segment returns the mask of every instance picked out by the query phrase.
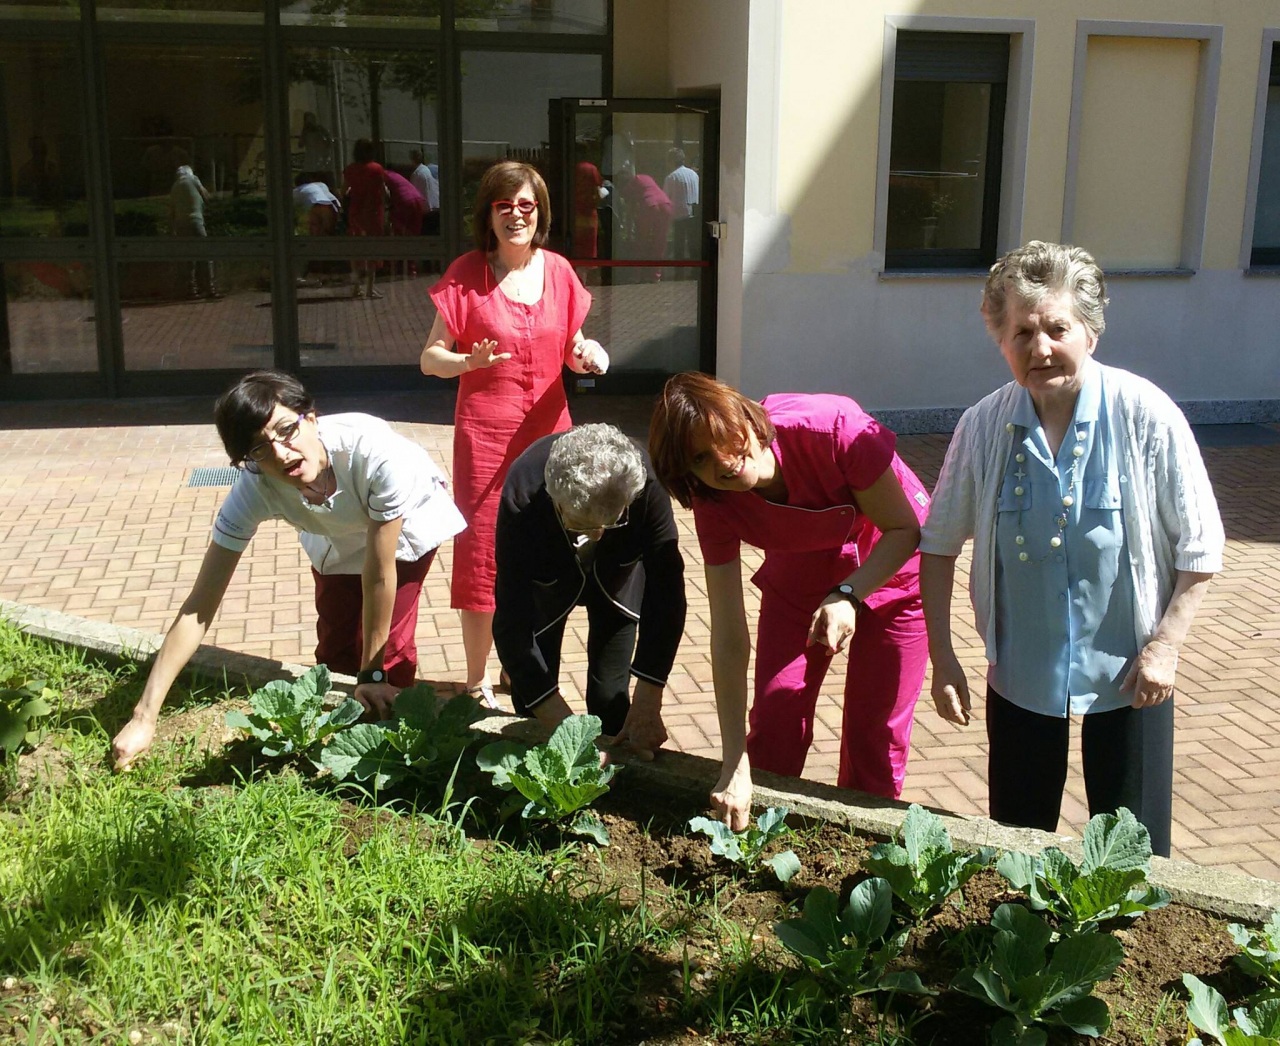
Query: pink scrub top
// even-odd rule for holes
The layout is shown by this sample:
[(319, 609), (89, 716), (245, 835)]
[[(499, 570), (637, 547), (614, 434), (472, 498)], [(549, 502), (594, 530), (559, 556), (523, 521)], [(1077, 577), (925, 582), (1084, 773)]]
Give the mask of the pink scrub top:
[[(893, 469), (921, 523), (927, 515), (929, 496), (920, 481), (895, 453), (896, 437), (847, 397), (822, 394), (777, 394), (763, 399), (763, 405), (778, 434), (770, 446), (787, 483), (787, 503), (773, 503), (752, 492), (716, 491), (714, 497), (695, 497), (693, 507), (696, 530), (706, 565), (723, 565), (739, 557), (742, 541), (765, 551), (764, 562), (752, 579), (757, 586), (807, 614), (828, 591), (849, 575), (865, 560), (881, 533), (856, 507), (855, 492), (869, 488), (887, 469)], [(919, 601), (919, 554), (915, 553), (895, 576), (864, 600), (871, 609)]]

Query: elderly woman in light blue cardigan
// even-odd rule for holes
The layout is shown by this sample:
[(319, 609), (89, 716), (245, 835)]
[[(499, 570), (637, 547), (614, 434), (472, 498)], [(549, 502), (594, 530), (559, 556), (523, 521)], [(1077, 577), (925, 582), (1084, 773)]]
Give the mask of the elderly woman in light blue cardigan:
[(950, 444), (922, 536), (921, 586), (933, 667), (932, 695), (939, 715), (962, 726), (970, 722), (970, 690), (952, 644), (950, 612), (956, 560), (967, 538), (974, 540), (970, 592), (988, 663), (986, 713), (990, 815), (1003, 823), (1056, 830), (1066, 776), (1070, 715), (1082, 715), (1083, 767), (1090, 815), (1128, 807), (1149, 830), (1154, 852), (1167, 856), (1170, 848), (1174, 686), (1180, 649), (1213, 574), (1221, 569), (1224, 535), (1213, 492), (1189, 425), (1170, 398), (1144, 378), (1094, 361), (1106, 301), (1104, 276), (1092, 257), (1081, 248), (1033, 241), (998, 260), (986, 281), (981, 312), (1015, 379), (965, 412)]

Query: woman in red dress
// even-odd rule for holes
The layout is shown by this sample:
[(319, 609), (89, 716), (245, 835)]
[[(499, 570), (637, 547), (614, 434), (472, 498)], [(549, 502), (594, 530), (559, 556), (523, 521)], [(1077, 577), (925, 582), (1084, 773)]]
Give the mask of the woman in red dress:
[(467, 665), (466, 690), (488, 705), (495, 706), (487, 662), (492, 645), (495, 569), (494, 538), (499, 497), (509, 466), (534, 440), (572, 426), (560, 370), (565, 366), (577, 373), (605, 374), (609, 356), (597, 342), (584, 338), (581, 329), (592, 299), (565, 258), (544, 249), (551, 220), (548, 191), (542, 176), (528, 164), (506, 161), (487, 169), (477, 191), (473, 220), (477, 249), (456, 259), (429, 293), (438, 311), (420, 361), (423, 374), (460, 380), (456, 406), (453, 457), (454, 498), (469, 526), (455, 541), (451, 601), (460, 614)]
[[(362, 137), (353, 145), (353, 162), (343, 170), (343, 194), (346, 202), (348, 235), (357, 236), (381, 236), (385, 234), (387, 191), (385, 181), (385, 168), (375, 160), (376, 149), (372, 140)], [(379, 264), (376, 260), (352, 260), (352, 269), (356, 279), (353, 292), (355, 296), (383, 297), (374, 287), (375, 274)], [(362, 273), (366, 284), (362, 291), (361, 282)]]

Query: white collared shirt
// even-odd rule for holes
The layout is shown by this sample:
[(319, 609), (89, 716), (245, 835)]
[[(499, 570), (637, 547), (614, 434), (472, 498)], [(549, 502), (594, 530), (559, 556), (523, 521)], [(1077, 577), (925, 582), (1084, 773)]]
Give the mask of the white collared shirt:
[(295, 487), (261, 473), (241, 472), (220, 508), (213, 528), (212, 541), (232, 551), (244, 551), (262, 521), (281, 518), (300, 531), (300, 540), (313, 566), (320, 574), (357, 574), (363, 571), (369, 523), (403, 518), (396, 554), (397, 561), (413, 562), (465, 528), (465, 522), (449, 494), (447, 479), (424, 448), (395, 432), (384, 420), (369, 415), (352, 413), (319, 417), (317, 426), (336, 478), (336, 492), (321, 505), (310, 504)]

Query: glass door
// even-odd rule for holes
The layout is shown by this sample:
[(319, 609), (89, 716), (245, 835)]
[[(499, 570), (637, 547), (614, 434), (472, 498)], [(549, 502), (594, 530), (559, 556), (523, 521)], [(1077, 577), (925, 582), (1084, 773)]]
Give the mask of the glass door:
[[(554, 246), (571, 260), (595, 300), (583, 332), (604, 344), (613, 363), (605, 387), (612, 392), (655, 391), (671, 372), (714, 369), (716, 245), (706, 224), (717, 217), (718, 102), (693, 100), (562, 99), (553, 103), (551, 126), (558, 134), (553, 151), (557, 161), (553, 176)], [(594, 390), (596, 381), (588, 376), (575, 381), (576, 391)]]

